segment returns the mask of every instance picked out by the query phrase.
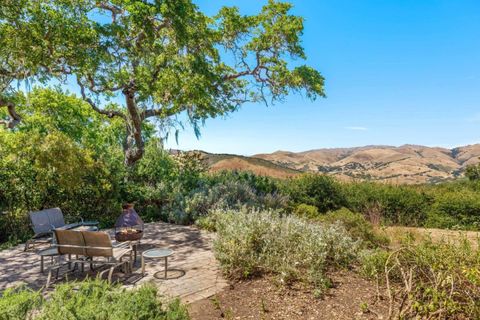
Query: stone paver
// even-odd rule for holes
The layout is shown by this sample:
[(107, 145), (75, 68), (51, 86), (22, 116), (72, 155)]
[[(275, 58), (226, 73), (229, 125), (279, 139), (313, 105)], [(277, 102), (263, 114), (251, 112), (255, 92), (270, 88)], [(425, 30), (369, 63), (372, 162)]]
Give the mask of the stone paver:
[[(202, 231), (192, 226), (181, 226), (162, 223), (150, 223), (145, 225), (144, 235), (139, 248), (139, 252), (133, 274), (128, 277), (120, 273), (115, 274), (127, 287), (134, 287), (146, 282), (153, 282), (159, 287), (159, 292), (168, 297), (180, 297), (182, 301), (188, 303), (214, 295), (229, 285), (222, 276), (217, 262), (213, 255), (212, 246), (213, 235)], [(24, 283), (35, 289), (39, 289), (46, 284), (46, 274), (40, 274), (40, 257), (35, 253), (46, 247), (38, 247), (28, 252), (23, 252), (23, 244), (11, 249), (0, 251), (0, 292), (9, 287)], [(172, 270), (168, 275), (168, 280), (161, 280), (152, 276), (158, 271), (163, 272), (164, 268), (163, 259), (146, 259), (146, 275), (142, 278), (140, 268), (141, 252), (155, 247), (162, 248), (168, 248), (174, 250), (174, 254), (168, 258), (168, 269)], [(89, 273), (77, 273), (70, 276), (74, 278), (84, 277)], [(46, 263), (46, 268), (48, 271), (49, 259), (45, 259)]]

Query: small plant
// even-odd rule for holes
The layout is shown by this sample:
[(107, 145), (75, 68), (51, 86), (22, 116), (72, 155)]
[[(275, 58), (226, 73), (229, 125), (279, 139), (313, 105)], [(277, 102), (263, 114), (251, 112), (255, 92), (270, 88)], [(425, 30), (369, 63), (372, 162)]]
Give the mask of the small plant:
[(214, 215), (212, 214), (208, 214), (210, 215), (200, 217), (195, 221), (195, 225), (199, 227), (201, 229), (211, 232), (215, 232), (216, 230), (216, 220)]
[(269, 312), (268, 308), (267, 307), (265, 300), (262, 298), (261, 299), (261, 312), (264, 314)]
[(221, 307), (220, 302), (217, 296), (216, 295), (214, 296), (210, 299), (213, 305), (216, 310), (221, 310)]
[(368, 303), (364, 302), (363, 302), (361, 303), (360, 304), (360, 309), (362, 313), (368, 313), (369, 311), (369, 307)]
[(43, 301), (43, 299), (40, 293), (32, 290), (24, 286), (20, 286), (22, 287), (11, 288), (4, 291), (0, 296), (0, 320), (18, 320), (31, 319), (33, 315), (32, 316), (32, 311), (40, 306)]
[(319, 299), (322, 297), (324, 292), (322, 291), (324, 290), (318, 289), (314, 289), (313, 294), (314, 298)]

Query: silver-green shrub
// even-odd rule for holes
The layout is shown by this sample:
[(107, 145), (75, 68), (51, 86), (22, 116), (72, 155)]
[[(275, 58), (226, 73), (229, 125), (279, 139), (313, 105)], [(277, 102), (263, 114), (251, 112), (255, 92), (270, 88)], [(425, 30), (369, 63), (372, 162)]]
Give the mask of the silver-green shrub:
[(359, 243), (351, 238), (343, 227), (339, 224), (326, 225), (314, 224), (294, 216), (282, 216), (276, 211), (261, 211), (244, 208), (239, 210), (219, 210), (212, 212), (216, 222), (217, 237), (214, 243), (215, 255), (220, 262), (225, 273), (232, 278), (244, 278), (260, 274), (271, 273), (279, 276), (282, 282), (289, 282), (297, 280), (312, 284), (318, 288), (324, 287), (328, 280), (325, 273), (329, 267), (347, 266), (355, 257)]
[(278, 193), (267, 193), (265, 194), (259, 193), (250, 185), (243, 181), (228, 180), (198, 191), (189, 197), (185, 199), (185, 210), (191, 217), (195, 218), (206, 215), (212, 210), (224, 209), (237, 209), (244, 207), (267, 209), (284, 209), (287, 205), (287, 197)]

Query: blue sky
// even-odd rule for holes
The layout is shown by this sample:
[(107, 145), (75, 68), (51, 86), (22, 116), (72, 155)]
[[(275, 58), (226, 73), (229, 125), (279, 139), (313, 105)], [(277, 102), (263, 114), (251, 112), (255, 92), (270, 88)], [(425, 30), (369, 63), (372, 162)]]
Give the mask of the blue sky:
[[(405, 143), (449, 147), (480, 142), (480, 1), (446, 0), (295, 0), (293, 13), (305, 17), (303, 42), (308, 58), (307, 63), (320, 71), (326, 79), (327, 98), (312, 102), (299, 96), (290, 96), (286, 101), (267, 108), (263, 105), (246, 105), (239, 111), (225, 118), (207, 120), (200, 139), (196, 138), (191, 129), (180, 132), (178, 145), (173, 138), (166, 143), (168, 147), (187, 150), (196, 149), (219, 153), (251, 154), (281, 150), (300, 151), (321, 148), (359, 146), (374, 144), (400, 145)], [(196, 0), (201, 9), (209, 14), (214, 14), (223, 5), (237, 5), (244, 14), (256, 13), (267, 0), (220, 1)]]

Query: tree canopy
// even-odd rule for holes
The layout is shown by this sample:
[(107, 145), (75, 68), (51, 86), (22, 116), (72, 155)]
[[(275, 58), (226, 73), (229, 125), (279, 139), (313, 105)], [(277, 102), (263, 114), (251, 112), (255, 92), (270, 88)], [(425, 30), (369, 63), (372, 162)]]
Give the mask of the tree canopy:
[(224, 7), (213, 17), (207, 16), (190, 0), (0, 0), (0, 107), (6, 107), (8, 114), (0, 119), (0, 123), (12, 130), (22, 119), (16, 111), (19, 83), (39, 83), (50, 87), (55, 82), (65, 86), (76, 85), (82, 98), (93, 110), (107, 117), (121, 119), (125, 125), (124, 153), (126, 166), (133, 164), (143, 156), (145, 143), (143, 129), (147, 121), (154, 120), (162, 127), (175, 125), (178, 114), (186, 113), (196, 132), (204, 119), (229, 114), (247, 102), (271, 102), (280, 100), (292, 92), (301, 92), (311, 99), (324, 95), (324, 79), (318, 71), (295, 61), (307, 59), (300, 41), (303, 30), (303, 19), (290, 13), (292, 5), (270, 0), (257, 15), (242, 15), (237, 7)]

